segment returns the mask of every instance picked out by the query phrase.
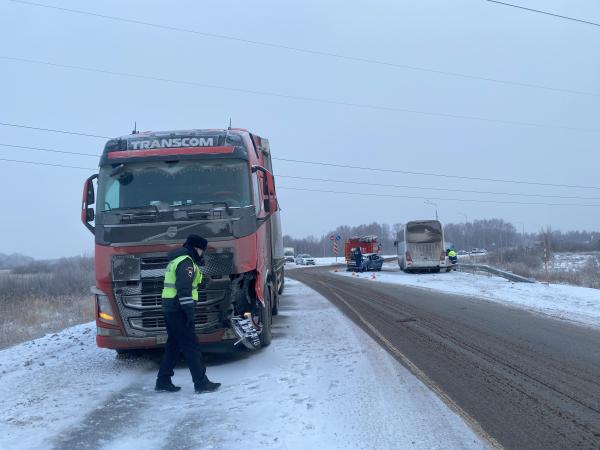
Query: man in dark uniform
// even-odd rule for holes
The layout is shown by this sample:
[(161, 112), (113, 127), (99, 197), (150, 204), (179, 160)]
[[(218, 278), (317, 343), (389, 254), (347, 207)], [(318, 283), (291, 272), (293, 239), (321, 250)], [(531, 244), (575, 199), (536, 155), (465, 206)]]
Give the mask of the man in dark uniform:
[(182, 388), (172, 384), (171, 378), (174, 374), (173, 370), (182, 352), (188, 365), (194, 384), (197, 393), (217, 390), (221, 383), (213, 383), (207, 378), (201, 350), (196, 338), (194, 320), (194, 309), (195, 303), (198, 299), (198, 288), (202, 280), (202, 273), (200, 269), (202, 253), (207, 249), (207, 240), (197, 235), (189, 235), (182, 247), (173, 251), (168, 255), (170, 261), (167, 267), (162, 295), (162, 308), (168, 335), (165, 350), (156, 381), (155, 391), (177, 392)]
[(356, 265), (356, 270), (358, 271), (362, 271), (363, 265), (363, 257), (360, 246), (355, 249), (354, 254), (354, 258)]

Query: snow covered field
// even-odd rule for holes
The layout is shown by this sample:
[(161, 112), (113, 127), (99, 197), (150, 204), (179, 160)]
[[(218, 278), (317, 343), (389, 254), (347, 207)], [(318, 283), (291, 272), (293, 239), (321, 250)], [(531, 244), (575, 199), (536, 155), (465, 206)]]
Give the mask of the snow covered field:
[[(548, 286), (540, 283), (514, 283), (500, 277), (460, 272), (454, 272), (434, 274), (407, 274), (400, 271), (396, 263), (385, 263), (382, 272), (376, 273), (376, 279), (371, 279), (371, 273), (357, 275), (367, 282), (380, 282), (393, 283), (486, 299), (512, 305), (536, 312), (540, 312), (555, 317), (574, 321), (600, 328), (600, 290), (574, 286), (552, 284)], [(342, 276), (352, 276), (352, 274), (341, 270), (338, 274)]]
[(595, 259), (600, 259), (600, 252), (580, 253), (582, 252), (566, 252), (562, 253), (556, 253), (552, 255), (549, 266), (549, 270), (559, 272), (580, 270), (582, 268), (591, 261)]
[(176, 394), (154, 393), (153, 388), (157, 366), (156, 355), (126, 360), (116, 359), (114, 352), (95, 348), (93, 323), (81, 325), (3, 350), (0, 354), (0, 448), (90, 448), (123, 449), (188, 448), (219, 449), (260, 448), (287, 449), (465, 449), (486, 447), (458, 416), (366, 334), (318, 294), (298, 282), (288, 279), (280, 313), (275, 319), (272, 346), (255, 353), (209, 359), (209, 377), (224, 384), (216, 393), (195, 395), (187, 367), (178, 367), (173, 381), (184, 388)]

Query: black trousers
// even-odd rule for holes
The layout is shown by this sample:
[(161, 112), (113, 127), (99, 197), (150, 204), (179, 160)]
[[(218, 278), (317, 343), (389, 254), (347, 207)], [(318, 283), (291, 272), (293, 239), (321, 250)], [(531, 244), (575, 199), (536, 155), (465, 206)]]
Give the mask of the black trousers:
[(171, 378), (174, 374), (174, 369), (182, 353), (188, 365), (194, 384), (201, 384), (204, 378), (206, 370), (203, 360), (201, 349), (197, 341), (193, 325), (188, 325), (185, 314), (181, 311), (171, 312), (164, 311), (164, 316), (168, 335), (165, 350), (158, 374), (158, 378)]

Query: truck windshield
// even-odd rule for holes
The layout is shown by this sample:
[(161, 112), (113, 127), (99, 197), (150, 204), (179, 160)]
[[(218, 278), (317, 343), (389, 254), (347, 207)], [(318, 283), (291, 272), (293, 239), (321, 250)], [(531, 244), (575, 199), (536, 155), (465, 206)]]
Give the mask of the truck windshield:
[(181, 161), (164, 161), (131, 163), (115, 169), (111, 166), (101, 168), (99, 178), (98, 207), (99, 211), (106, 212), (113, 210), (153, 206), (161, 210), (179, 206), (211, 203), (226, 204), (230, 207), (241, 207), (253, 205), (250, 193), (250, 180), (248, 162), (240, 160), (218, 160), (206, 161), (183, 160)]

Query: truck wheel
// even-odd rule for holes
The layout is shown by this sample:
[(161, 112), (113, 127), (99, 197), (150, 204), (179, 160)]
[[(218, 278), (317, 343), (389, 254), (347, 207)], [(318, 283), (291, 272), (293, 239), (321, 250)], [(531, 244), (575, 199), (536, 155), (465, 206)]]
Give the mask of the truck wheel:
[(285, 278), (284, 270), (282, 268), (281, 278), (281, 282), (279, 287), (278, 294), (280, 295), (282, 294), (284, 290)]
[(260, 342), (262, 347), (268, 346), (271, 342), (271, 308), (273, 296), (270, 284), (265, 290), (266, 295), (265, 298), (265, 303), (264, 307), (259, 303), (259, 319), (262, 329), (260, 336)]
[(271, 310), (271, 315), (274, 316), (278, 315), (279, 303), (280, 295), (275, 295), (274, 297), (273, 304)]

